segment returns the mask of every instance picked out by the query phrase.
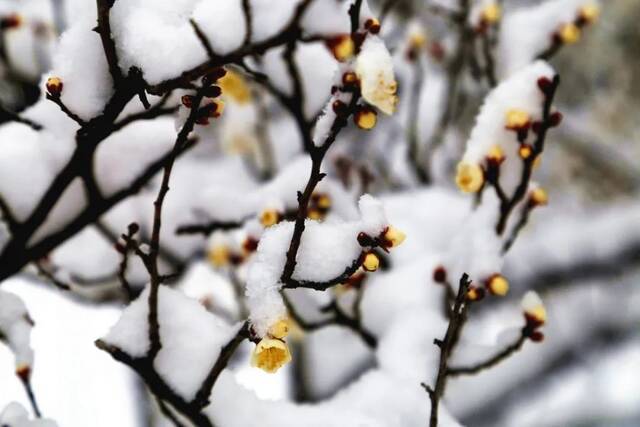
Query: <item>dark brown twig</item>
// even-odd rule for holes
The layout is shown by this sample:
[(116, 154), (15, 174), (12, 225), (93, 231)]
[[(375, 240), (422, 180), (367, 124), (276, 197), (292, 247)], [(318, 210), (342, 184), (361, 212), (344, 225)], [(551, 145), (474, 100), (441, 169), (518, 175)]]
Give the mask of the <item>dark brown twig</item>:
[(466, 298), (467, 292), (470, 282), (466, 273), (460, 278), (458, 290), (447, 329), (443, 340), (434, 339), (434, 344), (438, 346), (440, 350), (440, 358), (439, 367), (434, 388), (422, 383), (429, 396), (431, 403), (430, 420), (429, 427), (437, 427), (438, 423), (438, 408), (440, 400), (444, 394), (446, 386), (449, 358), (453, 349), (458, 336), (466, 318), (465, 314), (467, 309)]
[(509, 357), (521, 349), (527, 338), (523, 333), (517, 340), (495, 355), (485, 361), (476, 364), (471, 366), (463, 367), (449, 367), (446, 374), (450, 376), (471, 375), (476, 374), (482, 371), (493, 367)]

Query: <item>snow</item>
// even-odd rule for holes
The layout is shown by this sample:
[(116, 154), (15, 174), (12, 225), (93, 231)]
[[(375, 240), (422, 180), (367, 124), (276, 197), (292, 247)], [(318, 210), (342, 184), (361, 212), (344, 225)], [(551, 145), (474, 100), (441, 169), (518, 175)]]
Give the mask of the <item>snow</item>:
[[(517, 110), (528, 114), (531, 122), (540, 121), (542, 117), (542, 105), (545, 97), (537, 84), (539, 78), (544, 77), (552, 79), (555, 71), (544, 61), (536, 61), (502, 82), (487, 95), (478, 115), (473, 129), (470, 135), (462, 161), (471, 164), (484, 164), (485, 158), (493, 146), (499, 146), (504, 154), (505, 159), (500, 168), (500, 183), (507, 194), (511, 194), (519, 182), (522, 168), (522, 161), (518, 153), (519, 146), (515, 132), (506, 128), (506, 116), (509, 111)], [(531, 131), (527, 141), (532, 141), (536, 135)]]
[(57, 427), (57, 425), (54, 421), (47, 419), (38, 419), (30, 420), (27, 411), (23, 406), (16, 402), (11, 402), (4, 408), (0, 414), (0, 425), (8, 427)]
[(61, 99), (69, 109), (83, 119), (88, 120), (98, 115), (102, 110), (113, 93), (113, 85), (99, 35), (91, 30), (94, 23), (79, 21), (70, 28), (62, 35), (53, 58), (53, 67), (50, 73), (44, 77), (42, 81), (53, 76), (60, 78), (64, 84)]
[[(364, 195), (360, 200), (361, 219), (357, 221), (329, 223), (323, 223), (307, 220), (297, 255), (293, 279), (315, 281), (320, 282), (330, 280), (342, 274), (360, 255), (362, 248), (357, 241), (358, 233), (363, 232), (375, 237), (382, 232), (387, 223), (381, 203), (368, 195)], [(271, 325), (287, 313), (279, 293), (281, 286), (280, 279), (284, 266), (294, 227), (294, 222), (283, 222), (267, 229), (261, 238), (256, 257), (252, 261), (248, 271), (246, 295), (252, 323), (258, 335), (263, 336)]]
[(0, 336), (5, 343), (11, 348), (14, 354), (16, 370), (26, 367), (32, 367), (33, 363), (33, 351), (30, 344), (30, 337), (32, 326), (31, 321), (25, 305), (21, 298), (12, 293), (0, 290)]
[(223, 55), (240, 47), (245, 39), (247, 29), (243, 10), (240, 1), (236, 0), (219, 0), (217, 1), (200, 1), (196, 6), (193, 12), (193, 18), (210, 42), (213, 49), (216, 54)]
[[(171, 388), (188, 401), (192, 400), (218, 357), (221, 349), (237, 331), (237, 326), (233, 327), (209, 312), (197, 301), (187, 297), (183, 293), (161, 285), (158, 296), (158, 318), (162, 347), (154, 362), (154, 367)], [(131, 356), (138, 358), (145, 356), (149, 348), (148, 327), (148, 301), (149, 291), (148, 286), (142, 294), (124, 310), (121, 317), (104, 338), (105, 342), (116, 346)]]
[(562, 24), (573, 22), (578, 15), (581, 7), (600, 3), (596, 0), (549, 0), (538, 4), (519, 8), (507, 14), (502, 24), (498, 49), (498, 67), (501, 75), (508, 77), (529, 64), (541, 53), (549, 47), (552, 41), (553, 33), (559, 29)]

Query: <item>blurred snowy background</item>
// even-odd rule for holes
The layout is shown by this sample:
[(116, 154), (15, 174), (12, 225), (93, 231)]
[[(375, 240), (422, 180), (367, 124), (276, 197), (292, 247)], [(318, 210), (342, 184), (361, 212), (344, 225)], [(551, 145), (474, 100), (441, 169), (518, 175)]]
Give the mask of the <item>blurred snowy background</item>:
[[(521, 350), (488, 371), (450, 379), (443, 399), (440, 426), (640, 427), (640, 130), (637, 119), (640, 108), (640, 1), (602, 0), (598, 21), (582, 29), (579, 40), (556, 51), (548, 61), (562, 79), (554, 103), (563, 116), (562, 124), (550, 131), (541, 165), (533, 172), (536, 183), (548, 193), (549, 205), (534, 211), (508, 254), (493, 260), (493, 215), (470, 215), (475, 198), (456, 189), (456, 169), (481, 106), (492, 85), (476, 75), (470, 52), (482, 52), (481, 44), (464, 50), (448, 11), (468, 7), (464, 26), (477, 31), (478, 15), (492, 2), (481, 0), (370, 0), (365, 15), (380, 17), (380, 37), (391, 55), (400, 100), (394, 116), (378, 113), (375, 128), (365, 133), (350, 120), (322, 164), (328, 175), (317, 190), (331, 200), (328, 214), (317, 200), (315, 213), (323, 225), (366, 223), (367, 209), (358, 210), (359, 195), (370, 192), (382, 202), (389, 223), (406, 233), (406, 241), (388, 255), (380, 250), (381, 270), (367, 275), (361, 291), (347, 287), (320, 292), (304, 289), (290, 290), (289, 300), (310, 323), (326, 321), (331, 303), (350, 316), (354, 298), (361, 298), (357, 328), (334, 323), (318, 328), (293, 327), (288, 342), (294, 360), (272, 375), (249, 365), (254, 344), (244, 340), (215, 386), (208, 414), (218, 426), (277, 425), (418, 426), (427, 425), (431, 403), (420, 382), (434, 383), (439, 354), (432, 341), (443, 336), (448, 321), (442, 310), (445, 289), (433, 280), (433, 270), (445, 264), (455, 285), (457, 272), (467, 271), (478, 284), (494, 271), (509, 279), (507, 297), (488, 296), (470, 309), (468, 322), (452, 360), (456, 366), (477, 363), (509, 342), (509, 332), (522, 327), (521, 296), (535, 289), (545, 302), (547, 316), (542, 343), (526, 342)], [(96, 26), (96, 3), (88, 0), (0, 0), (0, 194), (4, 221), (0, 229), (0, 290), (20, 296), (36, 326), (31, 329), (32, 365), (31, 383), (43, 415), (63, 427), (172, 426), (139, 376), (94, 345), (120, 320), (128, 301), (117, 277), (122, 257), (113, 245), (131, 222), (139, 223), (141, 240), (151, 239), (153, 205), (162, 175), (157, 173), (91, 220), (82, 223), (83, 214), (93, 211), (79, 180), (69, 186), (23, 246), (11, 246), (15, 240), (3, 204), (21, 221), (26, 219), (76, 148), (76, 131), (101, 112), (115, 91)], [(308, 40), (293, 42), (300, 89), (295, 87), (284, 44), (227, 63), (227, 80), (222, 83), (223, 116), (193, 131), (199, 142), (177, 160), (163, 213), (159, 261), (163, 274), (177, 274), (169, 286), (200, 302), (227, 327), (256, 314), (242, 297), (253, 255), (245, 252), (247, 241), (262, 234), (266, 212), (276, 212), (281, 219), (295, 220), (297, 190), (303, 190), (310, 168), (305, 144), (324, 135), (312, 125), (330, 98), (340, 57), (337, 34), (349, 34), (348, 1), (316, 0), (299, 24)], [(116, 0), (111, 11), (111, 28), (121, 68), (140, 67), (152, 102), (162, 113), (115, 128), (98, 148), (92, 163), (96, 184), (107, 198), (117, 194), (171, 148), (185, 116), (182, 87), (164, 91), (161, 84), (209, 59), (188, 19), (196, 21), (221, 56), (247, 45), (241, 0)], [(563, 22), (594, 2), (573, 0), (503, 0), (501, 4), (500, 36), (493, 46), (499, 82), (531, 63)], [(303, 242), (300, 279), (327, 280), (322, 271), (349, 265), (348, 246), (336, 230), (325, 227)], [(263, 41), (285, 29), (299, 1), (252, 0), (252, 43)], [(0, 411), (14, 401), (31, 411), (10, 346), (0, 345)], [(45, 84), (51, 76), (63, 80), (62, 99), (79, 118), (79, 126), (48, 99)], [(150, 279), (142, 263), (132, 255), (125, 275), (137, 296)], [(175, 377), (193, 375), (194, 368), (179, 363), (183, 354), (165, 368)], [(140, 101), (133, 96), (118, 119), (144, 114)], [(198, 351), (197, 330), (176, 345)], [(485, 194), (480, 211), (495, 214), (496, 202)], [(180, 227), (214, 225), (209, 230), (177, 234)], [(454, 117), (442, 125), (451, 98), (457, 99)], [(466, 59), (451, 92), (458, 53)], [(0, 419), (12, 427), (40, 426), (34, 422)], [(293, 94), (299, 89), (303, 99), (297, 111)], [(366, 340), (366, 332), (377, 338), (374, 346)], [(322, 246), (322, 233), (334, 243)], [(192, 306), (184, 303), (176, 319)]]

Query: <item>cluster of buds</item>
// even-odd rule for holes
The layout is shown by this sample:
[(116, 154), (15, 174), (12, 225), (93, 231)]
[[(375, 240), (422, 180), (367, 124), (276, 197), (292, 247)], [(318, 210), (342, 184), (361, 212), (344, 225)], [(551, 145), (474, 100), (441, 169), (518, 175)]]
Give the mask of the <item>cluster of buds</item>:
[[(393, 226), (386, 226), (378, 236), (373, 237), (366, 233), (360, 232), (357, 237), (358, 243), (363, 247), (373, 248), (378, 247), (382, 248), (385, 252), (389, 252), (389, 249), (396, 247), (403, 243), (406, 238), (406, 234)], [(364, 256), (362, 265), (364, 270), (368, 272), (374, 272), (380, 267), (380, 258), (374, 252), (370, 250)]]
[(572, 22), (568, 22), (561, 25), (553, 35), (553, 40), (555, 45), (566, 44), (574, 44), (580, 40), (582, 29), (587, 26), (594, 23), (598, 18), (600, 14), (600, 9), (598, 5), (594, 3), (591, 3), (580, 8), (575, 18)]
[(332, 204), (331, 199), (329, 195), (325, 193), (313, 193), (310, 200), (308, 210), (307, 217), (313, 220), (320, 220), (324, 219), (330, 210)]
[(208, 260), (213, 267), (217, 268), (221, 268), (229, 266), (239, 266), (249, 258), (257, 249), (259, 242), (259, 240), (250, 235), (245, 237), (241, 244), (232, 246), (227, 239), (222, 239), (212, 244), (206, 255)]
[(56, 98), (60, 97), (64, 86), (62, 80), (58, 77), (51, 77), (47, 79), (45, 86), (47, 91), (47, 92), (51, 97)]
[(546, 310), (541, 299), (537, 293), (533, 291), (528, 291), (523, 298), (521, 304), (525, 319), (525, 325), (522, 330), (523, 335), (535, 342), (539, 342), (544, 339), (544, 335), (539, 329), (546, 323), (547, 315)]
[(14, 13), (0, 18), (0, 30), (5, 30), (17, 28), (22, 24), (23, 20), (20, 15)]
[(269, 373), (275, 373), (281, 367), (291, 361), (291, 354), (284, 338), (288, 335), (290, 327), (288, 319), (280, 319), (269, 328), (266, 336), (259, 340), (251, 356), (251, 365), (261, 369)]
[[(219, 98), (222, 92), (221, 86), (214, 85), (217, 81), (225, 76), (227, 72), (224, 68), (218, 68), (213, 71), (202, 78), (203, 87), (201, 92), (206, 101), (197, 111), (196, 123), (200, 125), (208, 125), (211, 118), (219, 118), (224, 109), (224, 102)], [(189, 109), (194, 108), (194, 96), (190, 95), (184, 95), (181, 99), (183, 106)]]

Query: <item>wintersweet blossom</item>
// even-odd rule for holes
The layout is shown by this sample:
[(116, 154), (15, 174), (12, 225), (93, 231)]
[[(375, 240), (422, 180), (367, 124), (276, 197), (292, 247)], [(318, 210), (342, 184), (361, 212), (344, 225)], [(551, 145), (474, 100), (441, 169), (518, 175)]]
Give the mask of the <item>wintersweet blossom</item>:
[(361, 129), (366, 130), (370, 130), (374, 128), (377, 122), (377, 115), (374, 109), (368, 108), (360, 108), (354, 115), (354, 121), (357, 126)]
[(261, 369), (269, 373), (274, 373), (281, 367), (291, 361), (291, 354), (288, 347), (285, 342), (279, 339), (265, 337), (256, 346), (252, 354), (251, 361), (251, 365)]
[(573, 44), (580, 40), (581, 30), (573, 23), (569, 23), (562, 25), (558, 33), (559, 39), (565, 44)]
[(534, 291), (528, 291), (523, 297), (521, 302), (521, 306), (526, 316), (534, 320), (541, 325), (545, 323), (547, 319), (547, 313), (543, 303), (541, 299), (538, 294)]
[(509, 129), (519, 129), (525, 126), (529, 123), (530, 119), (529, 114), (525, 111), (517, 109), (511, 109), (506, 112), (506, 127)]
[(397, 91), (397, 83), (394, 76), (392, 59), (387, 49), (382, 41), (376, 37), (369, 37), (364, 43), (361, 51), (356, 58), (355, 71), (360, 81), (362, 96), (368, 103), (376, 107), (384, 113), (390, 116), (395, 110), (398, 102)]
[(482, 169), (479, 165), (471, 163), (462, 162), (457, 165), (456, 183), (460, 190), (467, 193), (474, 193), (480, 190), (484, 182), (484, 175)]
[(530, 198), (531, 202), (535, 205), (546, 205), (548, 202), (548, 196), (545, 190), (541, 188), (537, 188), (530, 192)]
[(588, 4), (584, 6), (580, 9), (580, 18), (581, 18), (588, 23), (592, 23), (596, 21), (599, 17), (600, 13), (600, 8), (598, 4), (592, 3), (593, 4)]
[(207, 254), (207, 258), (211, 264), (215, 267), (222, 267), (228, 264), (230, 260), (230, 252), (228, 247), (223, 245), (215, 245), (209, 250)]
[(289, 332), (290, 327), (290, 323), (288, 319), (284, 318), (278, 321), (271, 326), (268, 331), (268, 334), (274, 338), (281, 339), (287, 336)]
[(62, 80), (58, 77), (51, 77), (49, 78), (48, 78), (45, 86), (49, 94), (53, 96), (59, 96), (61, 93), (63, 88), (63, 84)]
[(380, 262), (378, 256), (371, 252), (366, 254), (363, 263), (363, 267), (366, 271), (371, 272), (373, 272), (377, 270)]
[(400, 230), (393, 226), (389, 226), (383, 234), (383, 238), (385, 243), (385, 246), (391, 248), (396, 247), (403, 243), (406, 238), (406, 234)]
[(224, 95), (239, 104), (244, 104), (251, 101), (251, 91), (248, 85), (242, 76), (235, 72), (231, 71), (227, 71), (225, 75), (217, 81)]
[(500, 296), (504, 296), (508, 293), (509, 289), (509, 283), (505, 277), (499, 274), (495, 274), (490, 277), (486, 283), (487, 289), (494, 295)]
[(278, 223), (280, 215), (279, 214), (277, 210), (273, 209), (266, 209), (261, 213), (260, 218), (260, 220), (261, 224), (265, 227), (269, 227)]
[(502, 12), (500, 5), (494, 2), (487, 4), (483, 9), (482, 8), (481, 17), (484, 22), (488, 24), (494, 24), (500, 20)]

